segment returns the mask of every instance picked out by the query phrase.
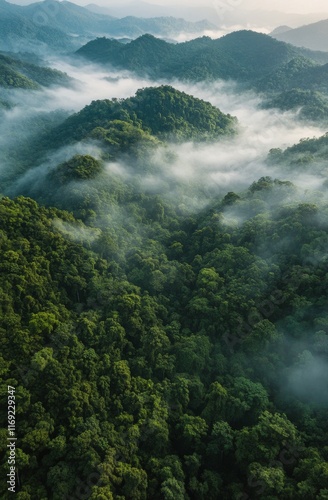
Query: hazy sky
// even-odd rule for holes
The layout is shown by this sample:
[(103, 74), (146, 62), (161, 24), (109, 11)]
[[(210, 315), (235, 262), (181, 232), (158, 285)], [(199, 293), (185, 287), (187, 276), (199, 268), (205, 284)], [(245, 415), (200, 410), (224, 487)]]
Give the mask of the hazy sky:
[[(322, 12), (328, 12), (327, 0), (313, 0), (309, 2), (308, 0), (222, 0), (150, 0), (145, 2), (155, 5), (172, 5), (176, 7), (203, 7), (207, 8), (215, 6), (215, 4), (229, 8), (234, 8), (264, 10), (279, 10), (285, 12), (301, 13)], [(74, 0), (74, 4), (85, 5), (92, 3), (104, 6), (109, 8), (114, 6), (132, 3), (135, 5), (139, 3), (139, 0), (80, 0)], [(12, 3), (26, 4), (34, 2), (30, 0), (8, 0)]]
[[(286, 12), (302, 13), (321, 12), (328, 12), (327, 0), (313, 0), (309, 2), (308, 0), (225, 0), (150, 0), (146, 3), (150, 3), (156, 5), (192, 6), (197, 7), (211, 7), (216, 4), (235, 8), (239, 8), (271, 10), (280, 10)], [(130, 0), (124, 0), (120, 2), (116, 0), (112, 1), (108, 0), (73, 0), (81, 5), (86, 5), (90, 3), (97, 3), (97, 4), (109, 7), (112, 5), (116, 5), (126, 3), (131, 3)], [(132, 3), (138, 3), (138, 0), (136, 0)]]

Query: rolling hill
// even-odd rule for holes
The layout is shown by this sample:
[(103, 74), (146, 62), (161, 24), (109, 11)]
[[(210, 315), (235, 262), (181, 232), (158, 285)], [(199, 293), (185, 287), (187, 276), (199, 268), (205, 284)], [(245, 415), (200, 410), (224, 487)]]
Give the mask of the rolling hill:
[(265, 108), (278, 108), (284, 110), (302, 110), (297, 116), (302, 119), (327, 123), (328, 117), (327, 108), (328, 86), (328, 53), (319, 52), (298, 48), (286, 43), (275, 40), (269, 36), (249, 31), (238, 31), (215, 40), (208, 37), (202, 37), (182, 44), (173, 44), (149, 35), (144, 35), (126, 44), (104, 38), (99, 38), (90, 42), (77, 51), (77, 55), (94, 62), (110, 67), (123, 68), (154, 79), (163, 78), (175, 78), (191, 81), (199, 81), (219, 79), (232, 80), (246, 87), (261, 93), (266, 100), (264, 104)]
[(328, 64), (322, 65), (318, 65), (303, 57), (297, 57), (282, 65), (277, 69), (264, 77), (258, 82), (257, 87), (259, 90), (270, 91), (284, 91), (296, 88), (319, 91), (327, 93), (328, 91)]
[(0, 50), (5, 51), (12, 51), (16, 52), (28, 50), (39, 54), (49, 50), (58, 51), (66, 51), (73, 50), (75, 46), (73, 38), (69, 36), (61, 30), (56, 28), (51, 25), (38, 25), (31, 19), (24, 14), (24, 10), (18, 6), (0, 0)]
[(55, 0), (45, 0), (42, 2), (33, 3), (23, 8), (23, 13), (25, 17), (32, 20), (42, 25), (48, 24), (68, 34), (83, 35), (91, 33), (99, 33), (106, 32), (108, 24), (114, 18), (110, 16), (106, 16), (94, 13), (69, 1), (59, 2)]
[(118, 37), (126, 37), (135, 38), (143, 34), (151, 34), (168, 38), (173, 37), (181, 33), (186, 34), (198, 34), (208, 30), (217, 30), (217, 26), (205, 20), (194, 22), (185, 21), (183, 18), (168, 17), (140, 18), (133, 16), (127, 16), (120, 19), (115, 19), (109, 22), (104, 33), (109, 33), (113, 36)]
[(106, 38), (99, 38), (90, 42), (77, 51), (77, 55), (81, 56), (91, 61), (126, 69), (155, 77), (173, 77), (194, 80), (214, 79), (218, 78), (227, 79), (232, 79), (243, 82), (249, 82), (265, 77), (293, 59), (301, 56), (310, 57), (314, 60), (321, 58), (320, 62), (328, 62), (328, 54), (320, 54), (300, 49), (274, 39), (266, 35), (249, 31), (238, 31), (215, 40), (205, 36), (182, 44), (171, 44), (150, 35), (144, 35), (126, 45)]
[(293, 29), (292, 27), (285, 25), (281, 25), (283, 26), (279, 26), (273, 30), (270, 34), (270, 36), (275, 37), (275, 35), (279, 35)]
[(191, 22), (171, 17), (143, 18), (129, 16), (119, 19), (108, 15), (96, 13), (67, 1), (59, 2), (55, 0), (46, 0), (25, 6), (21, 6), (9, 3), (4, 0), (0, 0), (0, 50), (14, 51), (29, 50), (39, 53), (44, 47), (59, 51), (72, 51), (96, 36), (123, 37), (135, 38), (143, 34), (148, 33), (169, 38), (181, 33), (189, 33), (196, 34), (209, 30), (218, 29), (215, 25), (207, 21)]
[(71, 116), (55, 129), (50, 134), (44, 141), (45, 146), (52, 148), (87, 139), (99, 140), (108, 147), (112, 153), (135, 151), (142, 142), (150, 146), (158, 144), (158, 140), (172, 140), (177, 142), (189, 140), (199, 141), (214, 140), (224, 135), (234, 134), (237, 122), (234, 117), (224, 114), (209, 103), (179, 91), (170, 86), (162, 86), (160, 87), (149, 87), (138, 91), (134, 97), (121, 100), (114, 99), (110, 100), (94, 101), (79, 112)]
[[(27, 144), (15, 144), (14, 150), (9, 146), (6, 151), (8, 157), (15, 158), (14, 167), (6, 175), (6, 185), (20, 173), (34, 167), (58, 149), (68, 146), (73, 146), (81, 142), (98, 144), (106, 161), (110, 161), (122, 156), (131, 158), (137, 169), (137, 165), (143, 170), (148, 168), (143, 159), (149, 157), (159, 145), (167, 142), (178, 143), (189, 141), (198, 142), (211, 142), (236, 134), (238, 123), (236, 118), (221, 111), (209, 103), (168, 86), (150, 87), (138, 90), (135, 96), (125, 99), (97, 100), (71, 116), (63, 115), (44, 117), (45, 122), (41, 124), (43, 132), (33, 135)], [(32, 123), (31, 130), (36, 125)], [(140, 159), (141, 163), (135, 161)]]
[(299, 116), (304, 119), (319, 122), (321, 121), (327, 124), (328, 120), (328, 96), (316, 91), (310, 90), (304, 90), (297, 88), (296, 88), (283, 92), (266, 101), (263, 106), (264, 109), (276, 108), (283, 111), (290, 110), (300, 110)]
[(328, 132), (326, 134), (318, 138), (309, 138), (303, 139), (298, 143), (284, 150), (279, 148), (271, 150), (268, 159), (270, 163), (282, 165), (290, 169), (304, 170), (307, 171), (311, 168), (311, 173), (314, 173), (327, 179), (328, 173), (327, 163), (328, 157)]

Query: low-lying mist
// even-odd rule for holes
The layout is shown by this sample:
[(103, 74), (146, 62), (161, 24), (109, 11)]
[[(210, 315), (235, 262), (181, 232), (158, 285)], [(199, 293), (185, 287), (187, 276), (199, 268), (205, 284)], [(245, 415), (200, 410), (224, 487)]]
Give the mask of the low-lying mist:
[[(295, 187), (262, 192), (255, 201), (245, 198), (221, 211), (221, 221), (232, 230), (258, 214), (277, 209), (281, 205), (305, 202), (327, 201), (323, 185), (326, 177), (317, 170), (290, 169), (265, 161), (271, 148), (286, 148), (306, 137), (321, 137), (327, 130), (299, 121), (295, 112), (282, 112), (261, 109), (261, 97), (252, 92), (243, 91), (233, 82), (218, 82), (194, 84), (176, 81), (168, 82), (137, 78), (126, 71), (105, 70), (95, 66), (73, 64), (67, 61), (52, 61), (52, 66), (66, 72), (77, 81), (72, 88), (49, 88), (45, 90), (29, 92), (24, 91), (6, 92), (6, 98), (16, 105), (10, 110), (2, 111), (0, 126), (0, 178), (2, 182), (1, 194), (30, 196), (42, 202), (69, 209), (71, 202), (78, 206), (80, 200), (90, 199), (83, 221), (88, 225), (66, 223), (59, 219), (54, 221), (54, 227), (68, 238), (90, 245), (102, 240), (102, 233), (113, 235), (113, 251), (118, 253), (137, 246), (144, 247), (152, 228), (142, 224), (142, 206), (139, 213), (135, 199), (132, 211), (128, 203), (120, 204), (116, 197), (117, 186), (131, 186), (131, 193), (158, 195), (183, 215), (197, 212), (232, 190), (239, 194), (260, 178), (266, 176), (283, 181), (291, 181)], [(60, 164), (69, 160), (75, 155), (89, 155), (102, 161), (102, 146), (95, 141), (84, 141), (50, 151), (36, 159), (33, 165), (22, 160), (22, 155), (29, 156), (29, 145), (41, 135), (94, 100), (131, 97), (140, 88), (168, 83), (178, 89), (209, 102), (223, 111), (238, 118), (238, 133), (234, 136), (224, 137), (213, 143), (172, 143), (154, 148), (144, 157), (119, 156), (113, 161), (105, 160), (102, 174), (97, 178), (52, 185), (52, 174)], [(314, 390), (321, 378), (327, 376), (327, 364), (313, 356), (301, 363), (292, 365), (286, 375), (288, 393), (301, 400), (327, 405), (327, 390), (322, 386)], [(278, 245), (289, 245), (289, 237), (278, 241), (271, 248), (253, 247), (257, 254), (270, 259), (268, 252), (279, 251)], [(21, 150), (21, 156), (14, 154), (18, 146)], [(320, 189), (319, 195), (313, 192)]]
[[(15, 105), (10, 111), (3, 111), (0, 127), (1, 144), (0, 177), (7, 180), (14, 173), (13, 184), (5, 186), (4, 193), (9, 189), (11, 194), (28, 194), (28, 178), (32, 184), (57, 164), (68, 159), (69, 153), (90, 154), (98, 145), (83, 143), (56, 152), (36, 160), (37, 169), (24, 172), (24, 165), (17, 168), (15, 155), (11, 155), (12, 150), (28, 144), (30, 139), (34, 139), (45, 130), (60, 122), (71, 113), (78, 111), (93, 100), (130, 97), (140, 88), (168, 83), (180, 90), (211, 103), (223, 111), (237, 117), (239, 122), (238, 134), (234, 137), (224, 138), (214, 143), (199, 143), (171, 144), (155, 152), (152, 157), (152, 174), (144, 174), (143, 188), (165, 193), (169, 180), (180, 187), (185, 186), (184, 196), (188, 196), (188, 186), (197, 184), (203, 206), (211, 196), (225, 193), (232, 190), (242, 190), (259, 178), (267, 175), (284, 180), (291, 180), (302, 188), (319, 188), (324, 180), (315, 173), (290, 171), (266, 164), (266, 157), (271, 148), (285, 148), (296, 143), (304, 137), (319, 137), (326, 131), (318, 126), (308, 125), (297, 120), (297, 113), (260, 109), (261, 98), (253, 92), (241, 91), (235, 83), (222, 81), (194, 84), (177, 81), (155, 81), (145, 78), (138, 78), (126, 71), (110, 70), (74, 62), (50, 60), (51, 66), (65, 72), (76, 80), (75, 85), (67, 88), (55, 87), (33, 92), (17, 91), (6, 94)], [(136, 172), (134, 161), (123, 159), (116, 162), (116, 174), (128, 182)], [(112, 173), (113, 165), (107, 169)], [(192, 189), (192, 199), (196, 195)], [(168, 155), (168, 148), (172, 154)]]

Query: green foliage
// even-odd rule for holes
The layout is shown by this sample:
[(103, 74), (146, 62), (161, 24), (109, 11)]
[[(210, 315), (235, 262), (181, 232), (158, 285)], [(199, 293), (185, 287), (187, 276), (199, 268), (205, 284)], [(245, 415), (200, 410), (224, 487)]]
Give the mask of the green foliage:
[(288, 148), (284, 151), (277, 149), (271, 150), (268, 157), (269, 162), (286, 165), (289, 169), (307, 169), (310, 163), (312, 171), (324, 176), (326, 172), (327, 149), (328, 143), (328, 132), (326, 134), (318, 138), (309, 138), (303, 139), (297, 144)]
[(304, 119), (315, 121), (322, 121), (326, 122), (328, 119), (328, 98), (319, 92), (307, 90), (293, 89), (288, 91), (284, 92), (265, 102), (264, 108), (277, 108), (283, 111), (290, 110), (296, 110), (300, 109), (300, 116)]
[(28, 78), (13, 69), (5, 64), (0, 64), (0, 85), (5, 88), (19, 88), (35, 90), (39, 88), (37, 84)]
[(175, 140), (196, 140), (213, 139), (221, 135), (233, 132), (235, 121), (230, 115), (225, 115), (212, 105), (202, 100), (190, 96), (183, 92), (180, 92), (169, 86), (163, 86), (156, 88), (150, 87), (137, 91), (136, 96), (132, 98), (127, 105), (131, 107), (136, 115), (146, 127), (150, 129), (154, 135)]
[[(292, 59), (307, 60), (304, 64), (315, 66), (309, 59), (317, 60), (318, 54), (308, 50), (296, 48), (265, 35), (250, 31), (238, 31), (215, 40), (205, 37), (200, 38), (184, 43), (174, 44), (165, 42), (150, 35), (144, 35), (126, 44), (104, 38), (98, 38), (88, 43), (77, 51), (78, 55), (95, 62), (113, 65), (117, 67), (127, 69), (156, 78), (165, 77), (173, 77), (195, 81), (210, 79), (232, 79), (243, 82), (255, 82), (268, 74), (270, 79), (273, 71), (284, 72), (285, 64), (289, 63)], [(318, 81), (324, 84), (323, 71), (318, 64), (315, 69)]]
[(55, 182), (56, 180), (61, 184), (71, 181), (86, 180), (95, 178), (102, 170), (101, 163), (90, 156), (86, 155), (76, 155), (67, 162), (65, 162), (57, 167), (55, 171), (52, 174)]
[[(221, 79), (234, 81), (266, 94), (268, 99), (264, 102), (265, 109), (274, 107), (284, 110), (302, 108), (300, 118), (316, 121), (327, 121), (327, 99), (328, 91), (327, 80), (328, 70), (327, 57), (321, 54), (280, 42), (266, 35), (249, 31), (238, 31), (215, 40), (205, 36), (185, 43), (174, 44), (168, 43), (151, 35), (144, 35), (126, 44), (104, 38), (98, 38), (90, 42), (77, 51), (78, 55), (95, 62), (127, 69), (152, 78), (178, 78), (183, 80), (198, 81)], [(174, 125), (170, 116), (166, 117), (162, 110), (156, 110), (151, 116), (152, 122), (151, 127), (154, 131), (156, 119), (163, 132), (168, 127), (171, 132)], [(205, 128), (210, 132), (215, 126), (213, 119), (213, 125), (206, 123)], [(148, 99), (152, 98), (149, 90)], [(169, 104), (173, 103), (172, 95)]]
[(7, 88), (21, 88), (25, 89), (36, 90), (40, 88), (40, 85), (44, 86), (59, 85), (68, 85), (71, 80), (67, 75), (57, 70), (39, 66), (24, 61), (11, 58), (0, 54), (0, 86)]
[[(148, 188), (150, 174), (158, 174), (150, 158), (159, 145), (164, 165), (175, 159), (164, 141), (209, 141), (234, 132), (236, 120), (205, 102), (166, 85), (139, 90), (132, 99), (95, 101), (53, 128), (39, 141), (24, 150), (29, 166), (52, 148), (80, 141), (95, 141), (101, 151), (101, 161), (89, 155), (74, 155), (28, 186), (38, 202), (28, 198), (0, 198), (0, 373), (3, 387), (16, 386), (19, 487), (18, 499), (72, 498), (113, 499), (196, 499), (265, 498), (270, 499), (327, 498), (327, 393), (325, 385), (328, 345), (328, 319), (326, 309), (327, 275), (328, 209), (324, 195), (301, 193), (290, 183), (264, 176), (242, 193), (228, 193), (196, 213), (183, 206), (185, 193), (177, 182), (164, 177), (165, 189)], [(204, 38), (177, 47), (146, 35), (122, 49), (118, 42), (98, 41), (117, 58), (123, 55), (137, 68), (148, 54), (152, 67), (170, 59), (177, 75), (237, 77), (248, 83), (285, 65), (287, 83), (305, 70), (318, 68), (294, 57), (293, 49), (261, 35), (243, 32), (215, 41)], [(317, 139), (307, 139), (285, 151), (273, 150), (269, 160), (293, 168), (323, 164), (327, 159), (327, 135)], [(286, 108), (324, 106), (323, 95), (295, 88), (272, 103)], [(8, 499), (4, 461), (0, 484), (1, 498)], [(112, 160), (123, 158), (130, 167), (116, 174)], [(1, 443), (6, 447), (6, 413), (1, 411)], [(198, 200), (199, 187), (190, 185), (190, 196)], [(176, 50), (187, 56), (177, 63)], [(2, 403), (6, 403), (6, 390), (1, 391)], [(278, 92), (270, 75), (272, 90)]]
[(93, 12), (93, 8), (83, 8), (71, 2), (41, 5), (37, 2), (27, 6), (17, 6), (9, 2), (1, 1), (0, 6), (0, 43), (13, 50), (18, 47), (26, 46), (35, 50), (47, 48), (58, 51), (71, 51), (80, 44), (80, 40), (89, 39), (91, 34), (100, 33), (107, 33), (113, 37), (126, 37), (135, 38), (144, 33), (153, 33), (163, 37), (170, 37), (175, 34), (186, 33), (196, 33), (218, 29), (215, 25), (205, 20), (194, 22), (190, 22), (172, 17), (161, 17), (143, 18), (131, 16), (126, 16), (121, 19), (113, 17), (104, 13)]
[(153, 87), (138, 90), (134, 97), (119, 100), (115, 99), (99, 101), (94, 101), (79, 112), (71, 116), (62, 124), (51, 132), (49, 136), (44, 139), (44, 145), (48, 147), (85, 139), (92, 139), (99, 140), (105, 145), (110, 156), (116, 156), (119, 152), (137, 155), (141, 150), (145, 152), (160, 143), (158, 139), (178, 141), (194, 140), (198, 141), (212, 140), (221, 136), (234, 133), (236, 126), (236, 119), (229, 115), (224, 114), (209, 103), (167, 86)]
[[(67, 212), (40, 207), (36, 202), (22, 197), (15, 200), (4, 198), (0, 201), (0, 308), (1, 376), (4, 384), (17, 386), (17, 462), (22, 486), (18, 495), (24, 498), (61, 498), (85, 492), (89, 498), (222, 498), (227, 499), (241, 491), (272, 497), (324, 497), (327, 488), (325, 438), (328, 428), (323, 416), (328, 401), (302, 397), (302, 391), (284, 393), (280, 384), (288, 385), (293, 370), (310, 370), (317, 354), (322, 352), (328, 324), (323, 304), (326, 260), (320, 249), (328, 237), (317, 217), (317, 207), (309, 204), (279, 205), (295, 187), (266, 177), (253, 184), (247, 192), (229, 196), (195, 217), (193, 223), (165, 205), (165, 217), (159, 220), (153, 208), (161, 201), (157, 195), (142, 196), (145, 210), (140, 220), (150, 229), (129, 241), (125, 218), (98, 230), (96, 238), (88, 236), (97, 229), (83, 224)], [(60, 172), (82, 184), (90, 175), (103, 176), (92, 157), (77, 157)], [(121, 202), (138, 212), (141, 198), (132, 198), (129, 189), (117, 186)], [(240, 226), (227, 226), (225, 219), (235, 209), (249, 216)], [(183, 242), (185, 252), (172, 255), (171, 241)], [(7, 499), (5, 482), (1, 482), (2, 497)], [(290, 335), (298, 336), (299, 344), (289, 342)], [(317, 260), (313, 260), (309, 245), (313, 246)], [(328, 214), (326, 205), (322, 205), (321, 213)]]

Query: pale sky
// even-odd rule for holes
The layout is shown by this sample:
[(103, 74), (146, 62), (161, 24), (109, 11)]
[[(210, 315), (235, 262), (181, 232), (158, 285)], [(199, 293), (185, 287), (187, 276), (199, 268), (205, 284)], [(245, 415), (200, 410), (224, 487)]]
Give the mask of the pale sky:
[[(313, 0), (309, 2), (308, 0), (250, 0), (217, 0), (219, 1), (211, 0), (149, 0), (149, 2), (145, 2), (157, 5), (167, 5), (182, 6), (186, 7), (190, 6), (199, 7), (212, 7), (216, 3), (219, 5), (226, 5), (230, 7), (239, 8), (271, 10), (279, 10), (285, 12), (301, 13), (322, 12), (327, 12), (328, 10), (327, 0)], [(79, 3), (81, 5), (86, 5), (90, 3), (96, 3), (100, 5), (107, 6), (129, 3), (131, 2), (128, 0), (120, 1), (96, 0), (74, 0), (75, 3)], [(139, 3), (136, 1), (132, 3)]]
[[(214, 8), (215, 4), (219, 6), (225, 6), (230, 9), (233, 8), (263, 10), (278, 10), (284, 12), (305, 14), (315, 12), (324, 12), (328, 13), (328, 4), (327, 0), (314, 0), (310, 1), (306, 0), (149, 0), (145, 2), (155, 5), (182, 7)], [(93, 3), (110, 8), (110, 7), (132, 3), (136, 6), (140, 0), (74, 0), (74, 3), (84, 6)], [(25, 4), (34, 3), (30, 0), (9, 0), (10, 3)]]
[[(160, 5), (162, 6), (169, 5), (185, 7), (212, 7), (216, 4), (236, 8), (242, 8), (260, 10), (277, 10), (285, 12), (301, 13), (322, 12), (328, 12), (327, 0), (314, 0), (310, 1), (306, 0), (150, 0), (145, 2), (155, 5)], [(92, 3), (108, 7), (115, 5), (132, 3), (131, 0), (126, 0), (120, 1), (116, 0), (112, 1), (108, 0), (74, 0), (74, 3), (81, 5), (86, 5)], [(133, 3), (138, 4), (138, 0), (136, 0)]]

